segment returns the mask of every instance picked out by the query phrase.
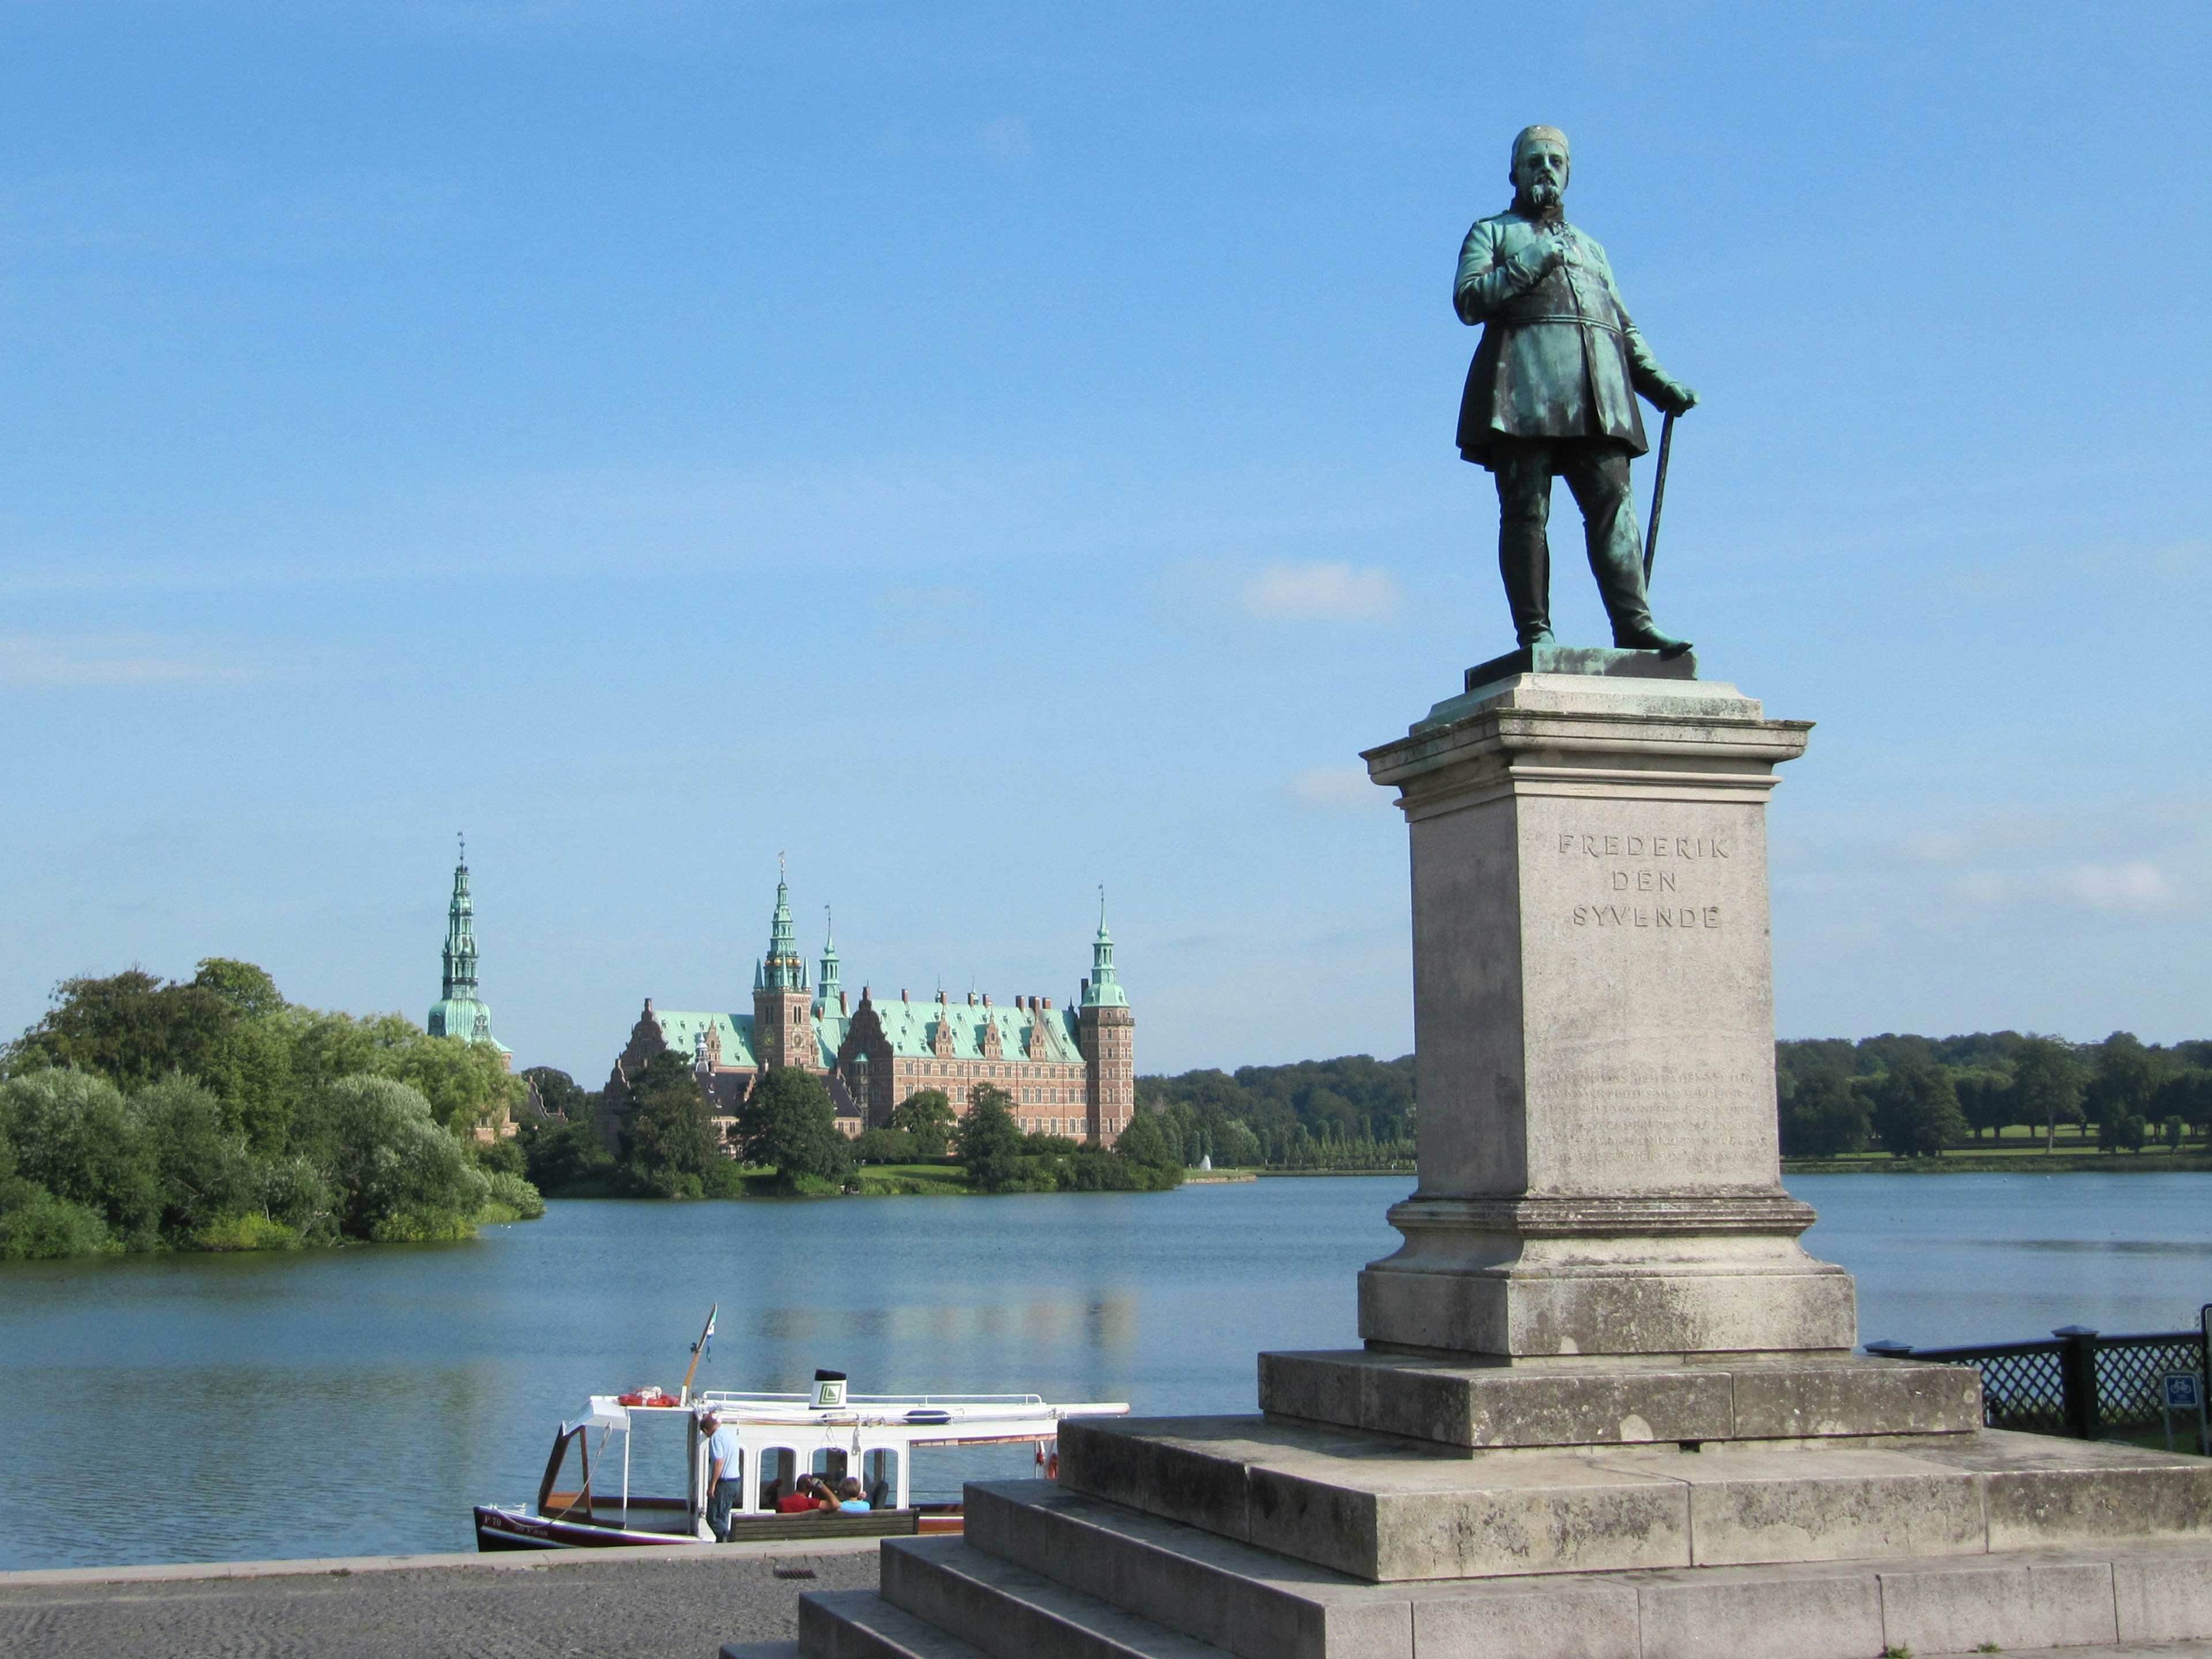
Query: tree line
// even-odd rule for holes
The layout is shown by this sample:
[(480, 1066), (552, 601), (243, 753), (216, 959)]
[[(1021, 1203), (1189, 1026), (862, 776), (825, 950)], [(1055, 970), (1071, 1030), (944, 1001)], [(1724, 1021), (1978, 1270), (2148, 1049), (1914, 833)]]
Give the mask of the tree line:
[(1285, 1169), (1395, 1169), (1413, 1167), (1417, 1120), (1413, 1055), (1384, 1061), (1362, 1054), (1282, 1066), (1243, 1067), (1230, 1074), (1215, 1068), (1138, 1078), (1135, 1095), (1139, 1108), (1155, 1114), (1162, 1133), (1186, 1166), (1209, 1157), (1215, 1164)]
[(1887, 1033), (1855, 1042), (1837, 1038), (1777, 1043), (1778, 1111), (1783, 1153), (1796, 1158), (1831, 1157), (1877, 1148), (1898, 1157), (1931, 1157), (2018, 1126), (2040, 1134), (2046, 1150), (2055, 1149), (2062, 1127), (2106, 1152), (2138, 1152), (2155, 1139), (2176, 1149), (2212, 1133), (2212, 1042), (2185, 1041), (2170, 1046), (2146, 1045), (2129, 1032), (2115, 1032), (2100, 1042), (2076, 1044), (2055, 1036), (2005, 1031), (1940, 1038)]
[(163, 1249), (226, 1250), (465, 1237), (485, 1222), (542, 1215), (543, 1205), (512, 1142), (479, 1143), (472, 1131), (520, 1102), (526, 1091), (487, 1047), (428, 1034), (396, 1014), (359, 1018), (288, 1003), (265, 970), (246, 962), (208, 957), (189, 981), (165, 981), (140, 969), (62, 981), (45, 1017), (0, 1052), (0, 1260)]
[(690, 1061), (664, 1050), (622, 1085), (615, 1104), (618, 1146), (609, 1152), (594, 1122), (601, 1097), (584, 1091), (566, 1073), (542, 1067), (526, 1073), (550, 1112), (565, 1120), (525, 1125), (520, 1139), (532, 1180), (550, 1195), (684, 1199), (838, 1194), (848, 1189), (861, 1166), (935, 1164), (957, 1169), (966, 1184), (979, 1191), (1153, 1190), (1178, 1184), (1182, 1176), (1177, 1154), (1152, 1122), (1133, 1123), (1111, 1151), (1020, 1131), (1009, 1094), (986, 1085), (973, 1090), (965, 1114), (956, 1116), (943, 1091), (919, 1090), (895, 1108), (890, 1122), (849, 1140), (836, 1128), (831, 1097), (819, 1076), (800, 1067), (770, 1067), (741, 1103), (725, 1142)]

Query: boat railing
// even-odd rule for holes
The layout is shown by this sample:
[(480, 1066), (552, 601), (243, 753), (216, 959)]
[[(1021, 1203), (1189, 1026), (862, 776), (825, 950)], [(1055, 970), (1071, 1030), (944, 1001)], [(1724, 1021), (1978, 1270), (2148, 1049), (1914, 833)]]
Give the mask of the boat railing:
[[(887, 1408), (900, 1407), (971, 1407), (1041, 1410), (1050, 1404), (1041, 1395), (934, 1394), (881, 1395), (848, 1393), (845, 1397), (845, 1410), (866, 1407)], [(738, 1406), (751, 1405), (811, 1407), (812, 1396), (807, 1394), (707, 1390), (694, 1395), (691, 1403)]]

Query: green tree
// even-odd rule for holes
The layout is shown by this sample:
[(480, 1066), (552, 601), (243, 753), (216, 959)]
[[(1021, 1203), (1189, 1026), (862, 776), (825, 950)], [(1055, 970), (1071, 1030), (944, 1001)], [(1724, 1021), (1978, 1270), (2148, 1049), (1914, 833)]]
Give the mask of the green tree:
[(264, 1165), (251, 1152), (245, 1133), (234, 1127), (219, 1098), (204, 1085), (179, 1074), (142, 1089), (131, 1100), (159, 1182), (161, 1234), (173, 1242), (184, 1243), (223, 1219), (253, 1214), (263, 1210)]
[(1826, 1158), (1864, 1150), (1869, 1133), (1868, 1103), (1852, 1088), (1848, 1076), (1827, 1065), (1820, 1064), (1784, 1074), (1778, 1080), (1780, 1147), (1786, 1157)]
[(525, 1123), (516, 1138), (525, 1154), (525, 1175), (543, 1194), (557, 1196), (606, 1195), (612, 1188), (618, 1168), (614, 1156), (606, 1151), (595, 1124), (587, 1116), (564, 1122)]
[(1172, 1146), (1161, 1131), (1157, 1114), (1142, 1109), (1136, 1111), (1115, 1142), (1115, 1152), (1136, 1164), (1148, 1168), (1179, 1170), (1182, 1166), (1179, 1151)]
[(956, 1120), (947, 1094), (934, 1088), (915, 1091), (893, 1109), (890, 1126), (913, 1135), (916, 1154), (923, 1158), (943, 1157), (947, 1150)]
[(725, 1156), (690, 1060), (665, 1048), (653, 1054), (638, 1075), (629, 1080), (627, 1099), (621, 1111), (620, 1147), (623, 1176), (640, 1194), (663, 1198), (702, 1197), (715, 1162)]
[(1967, 1130), (1949, 1069), (1902, 1050), (1889, 1072), (1874, 1084), (1872, 1122), (1886, 1149), (1899, 1157), (1936, 1156), (1966, 1137)]
[(2099, 1121), (2100, 1143), (2108, 1149), (2126, 1140), (2131, 1121), (2143, 1120), (2151, 1111), (2160, 1079), (2160, 1069), (2152, 1054), (2132, 1033), (2115, 1031), (2096, 1048), (2085, 1101), (2087, 1110)]
[(253, 1019), (276, 1013), (287, 1006), (271, 975), (258, 965), (235, 959), (211, 957), (199, 961), (191, 985), (215, 993), (240, 1019)]
[(0, 1130), (12, 1145), (17, 1175), (63, 1203), (78, 1205), (98, 1217), (114, 1238), (129, 1248), (147, 1249), (157, 1240), (161, 1204), (160, 1176), (139, 1116), (109, 1080), (77, 1069), (48, 1069), (0, 1084)]
[(851, 1146), (836, 1127), (834, 1103), (820, 1077), (802, 1067), (771, 1066), (760, 1077), (738, 1111), (737, 1128), (748, 1163), (775, 1168), (779, 1190), (799, 1192), (805, 1181), (829, 1182), (841, 1179), (850, 1169)]
[(459, 1140), (438, 1125), (419, 1091), (390, 1078), (356, 1074), (325, 1085), (304, 1103), (301, 1119), (302, 1149), (329, 1182), (338, 1228), (349, 1237), (384, 1241), (414, 1241), (461, 1237), (471, 1232), (490, 1189)]
[(1005, 1091), (988, 1084), (971, 1089), (966, 1111), (954, 1130), (953, 1148), (971, 1184), (987, 1192), (1006, 1192), (1023, 1185), (1026, 1173), (1023, 1158), (1024, 1139), (1012, 1114), (1012, 1101)]
[(2018, 1120), (2019, 1109), (2009, 1070), (1984, 1067), (1954, 1072), (1954, 1084), (1961, 1115), (1977, 1140), (1985, 1129), (1999, 1135), (2005, 1126)]
[(2054, 1150), (2056, 1128), (2059, 1121), (2081, 1122), (2085, 1076), (2069, 1045), (2057, 1038), (2031, 1036), (2022, 1040), (2013, 1060), (2014, 1085), (2021, 1121), (2046, 1127), (2046, 1152)]
[(137, 1087), (178, 1071), (198, 1078), (206, 1071), (240, 1015), (222, 994), (207, 986), (168, 982), (134, 968), (107, 977), (81, 976), (59, 982), (46, 1015), (11, 1047), (9, 1068), (16, 1073), (50, 1067), (71, 1068), (104, 1077), (124, 1090)]

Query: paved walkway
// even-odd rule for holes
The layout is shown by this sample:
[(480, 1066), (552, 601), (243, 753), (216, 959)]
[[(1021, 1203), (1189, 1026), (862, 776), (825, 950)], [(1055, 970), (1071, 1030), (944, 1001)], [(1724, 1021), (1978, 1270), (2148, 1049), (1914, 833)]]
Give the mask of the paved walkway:
[(589, 1551), (0, 1574), (0, 1656), (67, 1659), (713, 1659), (721, 1644), (795, 1636), (795, 1597), (801, 1589), (875, 1588), (878, 1540), (804, 1553), (761, 1546)]

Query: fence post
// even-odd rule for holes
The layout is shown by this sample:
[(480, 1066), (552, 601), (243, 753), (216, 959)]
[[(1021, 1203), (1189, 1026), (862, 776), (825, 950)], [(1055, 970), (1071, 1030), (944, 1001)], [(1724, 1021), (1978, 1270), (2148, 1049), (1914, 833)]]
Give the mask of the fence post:
[(2096, 1331), (2079, 1325), (2056, 1328), (2051, 1334), (2062, 1340), (2059, 1359), (2067, 1433), (2075, 1437), (2086, 1440), (2095, 1439), (2100, 1422), (2096, 1370)]

